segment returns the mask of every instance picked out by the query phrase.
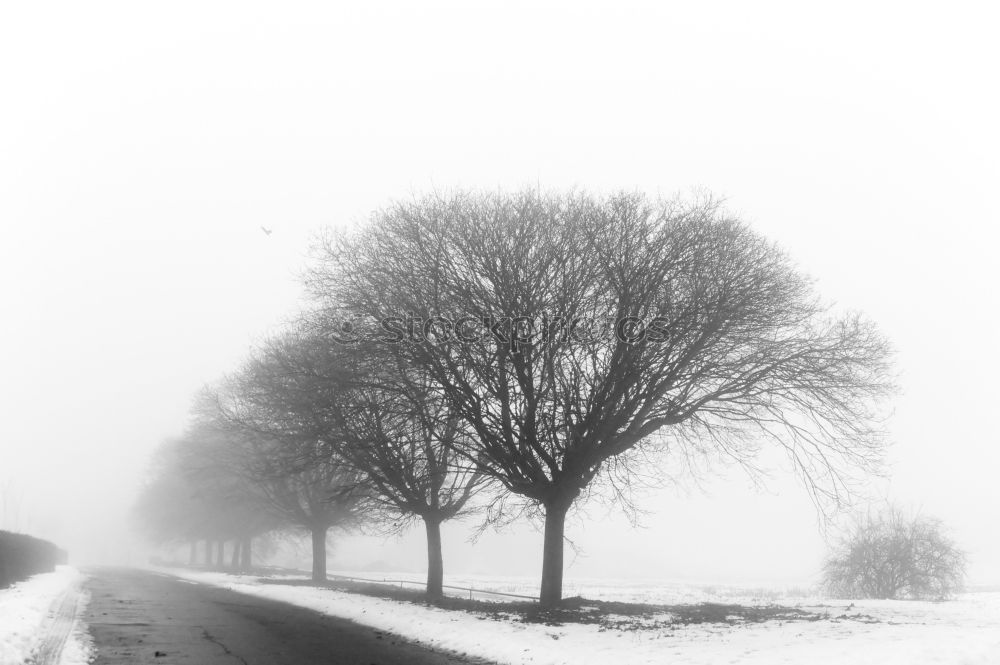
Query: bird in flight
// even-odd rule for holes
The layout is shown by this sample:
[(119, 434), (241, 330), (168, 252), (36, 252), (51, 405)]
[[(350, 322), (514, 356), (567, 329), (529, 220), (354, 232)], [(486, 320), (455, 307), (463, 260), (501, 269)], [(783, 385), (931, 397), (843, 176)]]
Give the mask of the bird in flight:
[(261, 230), (268, 236), (272, 234), (272, 230), (267, 228), (263, 226), (260, 226)]

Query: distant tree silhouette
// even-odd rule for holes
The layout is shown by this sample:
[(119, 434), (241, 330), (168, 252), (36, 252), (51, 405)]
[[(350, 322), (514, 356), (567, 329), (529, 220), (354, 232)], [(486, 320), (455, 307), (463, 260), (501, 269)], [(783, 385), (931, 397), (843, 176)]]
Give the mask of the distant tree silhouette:
[[(199, 436), (192, 430), (185, 435), (164, 441), (154, 456), (150, 478), (141, 490), (132, 512), (133, 518), (142, 533), (154, 542), (162, 544), (205, 540), (205, 564), (221, 567), (223, 542), (231, 539), (234, 543), (233, 552), (239, 552), (237, 567), (245, 570), (251, 566), (251, 550), (253, 538), (278, 526), (276, 519), (264, 511), (257, 491), (229, 469), (220, 466), (215, 459), (207, 455)], [(191, 564), (195, 563), (194, 558), (195, 549), (192, 544)]]

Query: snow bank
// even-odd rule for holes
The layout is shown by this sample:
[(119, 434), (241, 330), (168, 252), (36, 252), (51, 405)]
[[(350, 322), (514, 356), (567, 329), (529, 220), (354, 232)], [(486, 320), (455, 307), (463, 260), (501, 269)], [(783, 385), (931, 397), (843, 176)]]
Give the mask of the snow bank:
[(82, 591), (78, 607), (77, 619), (61, 654), (60, 665), (87, 665), (92, 662), (97, 653), (95, 645), (86, 624), (80, 618), (89, 601), (89, 595), (86, 591)]
[[(857, 601), (848, 610), (848, 601), (834, 605), (798, 605), (803, 610), (829, 613), (831, 618), (817, 621), (776, 621), (754, 624), (696, 624), (644, 630), (613, 630), (594, 625), (571, 624), (550, 626), (489, 618), (483, 615), (454, 611), (314, 587), (261, 584), (256, 577), (186, 571), (170, 571), (183, 578), (302, 606), (397, 634), (429, 647), (489, 658), (502, 663), (542, 665), (603, 665), (607, 663), (697, 665), (724, 663), (764, 665), (993, 665), (1000, 663), (1000, 593), (969, 594), (953, 602)], [(671, 602), (643, 593), (645, 602)]]
[[(68, 566), (59, 566), (55, 572), (36, 575), (0, 592), (0, 665), (18, 665), (29, 662), (43, 640), (59, 601), (65, 593), (83, 593), (79, 590), (84, 576), (75, 569)], [(92, 651), (92, 644), (84, 626), (77, 621), (62, 653), (61, 665), (84, 665), (89, 662)], [(81, 609), (86, 601), (84, 596), (80, 605)]]

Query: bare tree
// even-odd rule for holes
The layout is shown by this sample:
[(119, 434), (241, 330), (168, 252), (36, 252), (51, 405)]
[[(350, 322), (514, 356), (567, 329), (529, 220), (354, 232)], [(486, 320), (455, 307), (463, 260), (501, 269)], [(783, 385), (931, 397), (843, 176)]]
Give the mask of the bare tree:
[(23, 502), (24, 490), (16, 485), (13, 479), (8, 479), (0, 484), (0, 506), (2, 506), (2, 510), (0, 510), (0, 528), (13, 532), (19, 531), (20, 527), (20, 513)]
[(895, 506), (857, 519), (837, 545), (825, 564), (824, 581), (829, 592), (840, 597), (935, 599), (947, 598), (962, 588), (965, 574), (965, 554), (946, 533), (940, 520), (919, 515), (909, 516)]
[(468, 459), (456, 453), (461, 438), (468, 436), (467, 429), (439, 390), (408, 367), (397, 364), (392, 357), (373, 355), (357, 347), (350, 349), (331, 344), (329, 339), (308, 334), (306, 327), (302, 333), (273, 340), (260, 353), (258, 374), (269, 373), (274, 390), (283, 392), (281, 403), (273, 405), (298, 422), (327, 444), (335, 455), (360, 474), (378, 511), (372, 516), (385, 515), (381, 523), (391, 530), (403, 529), (412, 518), (424, 522), (428, 550), (427, 595), (433, 598), (443, 596), (443, 562), (441, 523), (468, 513), (472, 499), (488, 479)]
[(253, 486), (269, 510), (286, 524), (310, 532), (312, 544), (312, 579), (326, 581), (327, 537), (331, 528), (346, 530), (356, 527), (369, 508), (369, 497), (357, 471), (329, 452), (328, 447), (317, 437), (314, 425), (294, 420), (295, 412), (287, 406), (290, 398), (283, 388), (287, 382), (275, 382), (272, 368), (255, 356), (247, 364), (243, 371), (225, 382), (218, 392), (204, 394), (198, 408), (203, 426), (212, 431), (217, 445), (216, 456)]
[(350, 398), (335, 411), (342, 433), (340, 454), (364, 475), (369, 486), (399, 528), (409, 517), (418, 517), (425, 526), (428, 562), (426, 592), (429, 597), (435, 598), (443, 596), (443, 555), (441, 531), (442, 523), (469, 513), (470, 501), (482, 487), (487, 478), (465, 459), (454, 452), (465, 435), (464, 424), (450, 414), (437, 395), (425, 387), (397, 392), (380, 387), (353, 390)]
[[(861, 315), (833, 316), (788, 257), (710, 199), (655, 201), (631, 192), (600, 198), (577, 193), (545, 194), (530, 190), (511, 194), (460, 194), (399, 203), (377, 213), (359, 233), (324, 239), (307, 283), (328, 316), (330, 335), (343, 334), (342, 316), (382, 330), (385, 348), (432, 378), (473, 432), (464, 453), (508, 490), (545, 513), (541, 600), (547, 606), (561, 600), (565, 518), (570, 508), (602, 473), (613, 488), (626, 488), (635, 469), (635, 451), (695, 449), (749, 461), (765, 438), (785, 449), (816, 499), (841, 500), (850, 493), (850, 469), (873, 469), (880, 457), (882, 439), (877, 427), (877, 402), (892, 391), (886, 342)], [(668, 473), (663, 468), (640, 468), (650, 475)]]

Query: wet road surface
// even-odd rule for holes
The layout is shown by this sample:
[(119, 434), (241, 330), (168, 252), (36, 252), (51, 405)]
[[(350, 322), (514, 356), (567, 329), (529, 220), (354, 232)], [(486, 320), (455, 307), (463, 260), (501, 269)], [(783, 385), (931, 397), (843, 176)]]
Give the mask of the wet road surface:
[(170, 665), (175, 664), (210, 665), (451, 665), (481, 662), (454, 655), (431, 651), (390, 634), (343, 619), (326, 616), (311, 610), (155, 573), (133, 569), (97, 568), (85, 570), (90, 577), (85, 586), (91, 597), (83, 618), (99, 652), (94, 665)]

